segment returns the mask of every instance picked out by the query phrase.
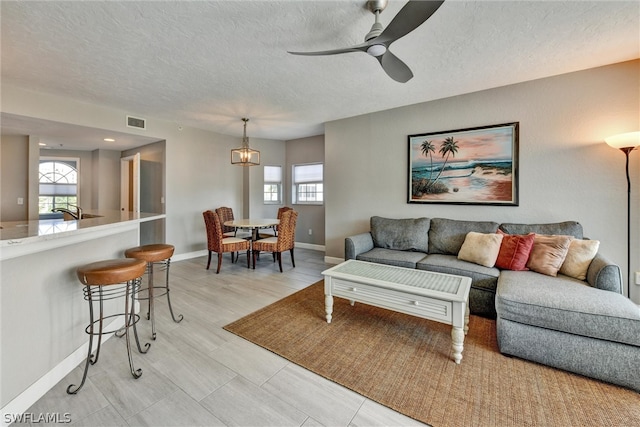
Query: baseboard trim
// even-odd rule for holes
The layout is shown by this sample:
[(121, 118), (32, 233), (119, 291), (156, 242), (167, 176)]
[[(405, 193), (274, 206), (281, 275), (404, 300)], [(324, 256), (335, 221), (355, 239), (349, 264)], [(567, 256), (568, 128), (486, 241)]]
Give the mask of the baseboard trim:
[[(171, 259), (173, 261), (181, 261), (209, 255), (208, 254), (208, 250), (204, 250), (196, 251), (186, 253), (178, 254), (174, 254)], [(323, 245), (310, 244), (308, 243), (295, 242), (295, 246), (300, 248), (313, 250), (320, 251), (325, 251), (325, 246)], [(343, 261), (336, 262), (336, 264)]]
[(325, 251), (325, 246), (323, 245), (310, 244), (308, 243), (295, 242), (295, 247), (299, 247), (300, 248), (313, 250), (320, 251)]
[(339, 264), (345, 261), (343, 258), (331, 257), (325, 256), (324, 259), (325, 263), (330, 264)]
[[(43, 396), (86, 359), (89, 345), (88, 337), (86, 342), (39, 379), (17, 396), (1, 409), (2, 423), (3, 427), (10, 425), (6, 420), (13, 419), (15, 415), (22, 414), (26, 411)], [(109, 325), (105, 326), (105, 330), (116, 330), (124, 325), (124, 319), (115, 319)], [(113, 334), (104, 335), (103, 343), (114, 335)]]
[(180, 254), (174, 254), (174, 256), (172, 256), (171, 261), (179, 261), (186, 260), (199, 257), (206, 256), (208, 255), (208, 250), (204, 249), (206, 250), (203, 250), (191, 252)]

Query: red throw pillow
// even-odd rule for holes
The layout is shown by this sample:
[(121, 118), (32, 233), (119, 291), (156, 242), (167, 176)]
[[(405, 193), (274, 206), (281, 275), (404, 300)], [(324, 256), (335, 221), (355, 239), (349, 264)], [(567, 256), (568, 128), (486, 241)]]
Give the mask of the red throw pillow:
[(531, 233), (527, 235), (510, 235), (498, 230), (498, 233), (504, 234), (495, 267), (502, 269), (519, 271), (528, 270), (526, 266), (534, 242), (535, 234)]

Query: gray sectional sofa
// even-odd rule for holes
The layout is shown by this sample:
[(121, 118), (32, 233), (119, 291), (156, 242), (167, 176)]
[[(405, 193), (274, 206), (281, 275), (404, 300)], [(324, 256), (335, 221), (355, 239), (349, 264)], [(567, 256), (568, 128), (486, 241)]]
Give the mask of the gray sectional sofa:
[(498, 343), (501, 353), (518, 357), (630, 388), (640, 392), (640, 308), (622, 294), (622, 279), (620, 268), (598, 253), (588, 265), (585, 281), (560, 274), (553, 276), (531, 271), (514, 271), (489, 267), (460, 259), (458, 255), (468, 233), (496, 233), (500, 230), (510, 235), (525, 235), (529, 233), (571, 236), (575, 239), (584, 239), (582, 227), (579, 223), (571, 221), (549, 224), (500, 224), (488, 221), (463, 221), (441, 218), (390, 219), (374, 216), (370, 220), (371, 231), (345, 238), (345, 259), (354, 259), (471, 277), (472, 285), (469, 297), (470, 313), (496, 319)]

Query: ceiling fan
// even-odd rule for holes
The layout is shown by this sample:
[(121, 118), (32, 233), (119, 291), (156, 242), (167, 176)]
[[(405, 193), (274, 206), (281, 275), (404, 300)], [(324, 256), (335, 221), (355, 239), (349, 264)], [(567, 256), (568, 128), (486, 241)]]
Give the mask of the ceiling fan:
[(389, 48), (392, 43), (411, 32), (427, 20), (445, 1), (427, 1), (411, 0), (405, 5), (385, 28), (379, 21), (379, 15), (386, 7), (389, 0), (368, 0), (367, 7), (375, 16), (375, 21), (370, 31), (366, 34), (364, 43), (350, 47), (331, 50), (311, 52), (287, 52), (291, 54), (311, 56), (330, 55), (361, 51), (375, 57), (381, 65), (384, 71), (393, 79), (403, 84), (412, 78), (413, 74), (407, 65), (392, 53)]

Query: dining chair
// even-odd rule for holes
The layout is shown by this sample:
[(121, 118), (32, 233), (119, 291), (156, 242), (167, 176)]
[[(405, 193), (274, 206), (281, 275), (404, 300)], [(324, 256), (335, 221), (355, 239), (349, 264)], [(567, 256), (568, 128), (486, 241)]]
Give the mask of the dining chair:
[(254, 241), (253, 244), (253, 268), (255, 269), (257, 255), (260, 251), (271, 252), (274, 254), (274, 263), (277, 256), (280, 272), (283, 272), (282, 265), (282, 252), (289, 250), (293, 267), (295, 268), (294, 253), (295, 235), (295, 231), (298, 213), (297, 211), (291, 209), (283, 212), (281, 217), (278, 229), (278, 235)]
[(213, 252), (218, 253), (218, 261), (216, 275), (220, 272), (222, 261), (222, 254), (226, 252), (231, 252), (232, 264), (234, 261), (234, 252), (236, 255), (236, 261), (238, 256), (239, 251), (247, 251), (247, 269), (250, 265), (249, 253), (251, 241), (237, 237), (225, 237), (223, 232), (222, 223), (218, 215), (210, 209), (203, 213), (207, 233), (208, 253), (207, 271), (209, 269)]
[[(278, 232), (278, 225), (274, 225), (270, 230), (268, 229), (264, 231), (271, 231), (264, 233), (266, 232), (259, 233), (259, 238), (261, 239), (270, 237), (277, 236)], [(292, 208), (287, 206), (283, 206), (278, 209), (277, 218), (279, 220), (281, 220), (282, 214), (283, 213), (287, 211), (294, 209)]]
[(228, 226), (224, 225), (225, 222), (234, 220), (234, 214), (232, 208), (228, 207), (218, 207), (215, 211), (218, 215), (223, 228), (223, 232), (225, 237), (237, 237), (241, 238), (246, 239), (251, 237), (251, 233), (240, 230), (240, 232), (236, 227)]

